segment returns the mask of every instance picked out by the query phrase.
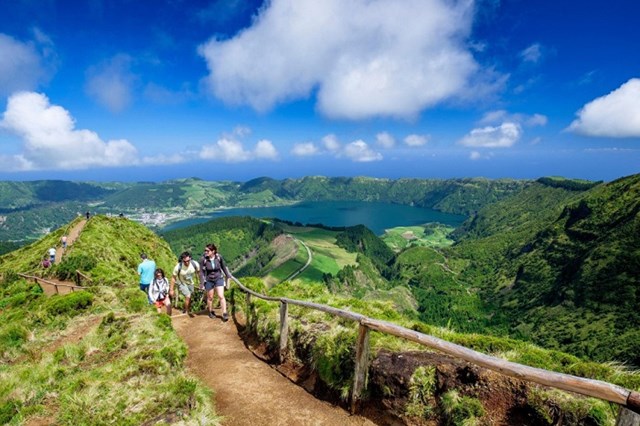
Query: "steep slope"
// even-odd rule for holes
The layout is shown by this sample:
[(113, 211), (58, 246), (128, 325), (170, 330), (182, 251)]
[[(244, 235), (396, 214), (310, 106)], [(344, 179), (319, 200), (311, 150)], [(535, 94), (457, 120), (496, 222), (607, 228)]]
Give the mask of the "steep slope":
[[(0, 257), (0, 375), (0, 424), (118, 424), (193, 423), (202, 421), (209, 424), (217, 424), (218, 420), (211, 406), (209, 391), (184, 370), (186, 347), (177, 337), (168, 316), (156, 314), (138, 287), (136, 269), (140, 252), (145, 251), (164, 268), (174, 263), (175, 259), (167, 244), (141, 225), (126, 219), (97, 216), (90, 219), (61, 262), (45, 271), (37, 266), (44, 250), (58, 242), (61, 235), (75, 224), (71, 223), (28, 246)], [(38, 286), (17, 276), (18, 272), (66, 277), (78, 267), (94, 280), (87, 290), (46, 297)]]
[(501, 294), (502, 305), (510, 310), (520, 332), (549, 347), (560, 347), (577, 354), (601, 360), (615, 359), (640, 366), (640, 175), (635, 175), (593, 188), (578, 201), (567, 204), (557, 218), (526, 243), (510, 262), (515, 271), (513, 284)]
[(492, 319), (488, 327), (508, 331), (514, 336), (533, 340), (545, 347), (559, 349), (601, 361), (616, 360), (640, 366), (638, 330), (640, 324), (638, 290), (640, 227), (638, 216), (640, 175), (634, 175), (606, 184), (543, 178), (520, 193), (485, 208), (454, 233), (459, 243), (444, 252), (449, 258), (461, 262), (459, 278), (472, 289), (480, 289), (486, 313)]

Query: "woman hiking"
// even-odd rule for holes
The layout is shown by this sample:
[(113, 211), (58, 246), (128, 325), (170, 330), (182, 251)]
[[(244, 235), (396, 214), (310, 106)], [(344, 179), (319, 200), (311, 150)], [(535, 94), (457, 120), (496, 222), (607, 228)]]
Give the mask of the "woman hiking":
[(207, 308), (210, 318), (215, 318), (212, 307), (213, 292), (215, 292), (219, 300), (222, 311), (222, 320), (226, 322), (228, 319), (227, 304), (224, 296), (225, 282), (225, 277), (223, 277), (223, 272), (227, 280), (231, 279), (232, 275), (229, 271), (222, 257), (218, 252), (217, 247), (213, 244), (207, 244), (204, 250), (204, 254), (200, 262), (200, 282), (204, 284), (204, 288), (207, 294)]

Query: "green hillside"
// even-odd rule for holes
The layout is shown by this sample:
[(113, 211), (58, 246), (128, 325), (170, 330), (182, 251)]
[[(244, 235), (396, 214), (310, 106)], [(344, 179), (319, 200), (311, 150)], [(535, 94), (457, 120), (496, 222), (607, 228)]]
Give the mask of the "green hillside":
[(577, 355), (603, 361), (616, 360), (640, 366), (638, 330), (640, 326), (639, 307), (640, 222), (638, 216), (640, 176), (635, 175), (606, 184), (590, 185), (579, 182), (542, 179), (520, 193), (485, 208), (454, 233), (459, 242), (443, 253), (461, 263), (460, 279), (470, 287), (478, 289), (494, 329), (511, 330), (511, 335), (532, 340), (546, 347), (568, 351)]
[(509, 270), (515, 272), (513, 284), (501, 297), (502, 305), (509, 310), (514, 324), (522, 334), (548, 347), (558, 347), (592, 359), (607, 360), (614, 359), (640, 366), (640, 174), (593, 188), (580, 199), (566, 205), (556, 219), (523, 245), (521, 251), (513, 256)]
[(34, 243), (0, 257), (0, 424), (121, 425), (155, 424), (161, 420), (170, 423), (197, 424), (218, 424), (219, 420), (211, 407), (210, 391), (185, 371), (186, 346), (178, 338), (167, 315), (158, 315), (138, 288), (136, 268), (140, 252), (145, 251), (163, 267), (175, 260), (167, 244), (143, 226), (126, 219), (97, 216), (90, 219), (77, 239), (69, 248), (61, 263), (46, 271), (51, 277), (64, 278), (70, 270), (80, 267), (93, 281), (86, 290), (46, 297), (38, 285), (18, 277), (18, 271), (42, 275), (38, 262), (45, 250), (58, 242), (60, 235), (78, 222), (70, 223)]
[[(162, 233), (163, 237), (167, 240), (176, 256), (185, 250), (192, 252), (194, 258), (200, 256), (205, 245), (209, 243), (215, 244), (222, 255), (230, 266), (241, 263), (244, 255), (268, 246), (272, 239), (279, 235), (282, 231), (272, 223), (248, 217), (224, 217), (203, 223)], [(269, 253), (262, 255), (268, 257)]]

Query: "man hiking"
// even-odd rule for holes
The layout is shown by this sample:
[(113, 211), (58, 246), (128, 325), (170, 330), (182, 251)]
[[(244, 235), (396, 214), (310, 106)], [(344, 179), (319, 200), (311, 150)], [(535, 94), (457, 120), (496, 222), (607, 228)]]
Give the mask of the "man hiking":
[(174, 291), (175, 283), (178, 282), (178, 289), (185, 298), (185, 304), (183, 309), (183, 313), (187, 313), (191, 318), (193, 315), (190, 311), (191, 296), (194, 291), (194, 286), (195, 278), (198, 276), (200, 269), (198, 262), (192, 261), (190, 252), (186, 251), (180, 255), (180, 260), (173, 270), (170, 284), (169, 297), (174, 300)]
[(150, 285), (154, 278), (154, 274), (156, 269), (156, 265), (154, 261), (148, 258), (146, 253), (141, 253), (139, 257), (143, 260), (138, 266), (137, 271), (140, 277), (139, 281), (140, 289), (143, 292), (148, 295), (148, 290)]

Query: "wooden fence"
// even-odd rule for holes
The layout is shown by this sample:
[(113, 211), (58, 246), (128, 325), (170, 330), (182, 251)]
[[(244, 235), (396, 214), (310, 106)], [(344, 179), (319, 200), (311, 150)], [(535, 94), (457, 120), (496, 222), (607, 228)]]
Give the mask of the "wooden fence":
[(288, 305), (294, 305), (320, 311), (359, 323), (359, 330), (356, 345), (356, 356), (351, 401), (351, 412), (355, 412), (364, 389), (369, 363), (369, 331), (374, 330), (409, 340), (472, 363), (515, 378), (616, 403), (621, 407), (616, 426), (640, 426), (640, 393), (607, 382), (579, 377), (532, 367), (508, 361), (481, 353), (456, 344), (384, 321), (373, 319), (360, 314), (320, 304), (279, 297), (270, 297), (256, 292), (246, 287), (234, 277), (233, 280), (246, 295), (247, 306), (251, 305), (251, 295), (267, 301), (280, 302), (280, 325), (279, 356), (282, 363), (287, 349), (288, 333)]
[(64, 293), (72, 292), (78, 290), (85, 290), (86, 287), (79, 286), (59, 283), (53, 282), (40, 277), (19, 273), (18, 272), (18, 276), (34, 281), (37, 284), (45, 291), (46, 291), (42, 286), (43, 283), (54, 288), (55, 290), (55, 294), (60, 294), (60, 288), (65, 288), (69, 290)]

